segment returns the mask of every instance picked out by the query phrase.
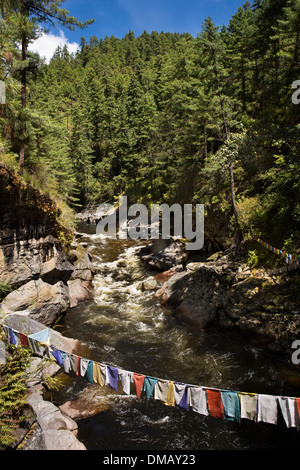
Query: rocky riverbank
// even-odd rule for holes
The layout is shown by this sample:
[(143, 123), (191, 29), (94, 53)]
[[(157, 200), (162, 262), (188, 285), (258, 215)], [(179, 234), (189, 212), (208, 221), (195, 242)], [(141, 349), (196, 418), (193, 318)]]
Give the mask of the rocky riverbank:
[(160, 272), (153, 275), (156, 284), (151, 287), (156, 290), (155, 297), (159, 299), (162, 307), (169, 309), (180, 320), (196, 329), (202, 329), (213, 325), (224, 330), (234, 328), (258, 338), (266, 348), (290, 358), (292, 343), (300, 338), (300, 276), (297, 271), (279, 276), (270, 275), (265, 269), (254, 270), (228, 252), (223, 252), (216, 253), (204, 261), (191, 262), (185, 258), (184, 246), (177, 241), (158, 251), (151, 244), (142, 249), (139, 254), (144, 263)]
[[(52, 199), (27, 183), (6, 166), (0, 163), (0, 277), (1, 311), (0, 324), (5, 318), (5, 323), (12, 322), (17, 318), (21, 318), (23, 322), (37, 323), (40, 331), (45, 325), (52, 326), (63, 313), (82, 302), (93, 298), (93, 285), (94, 267), (90, 256), (80, 242), (80, 235), (66, 231), (59, 221), (59, 210)], [(84, 446), (76, 439), (77, 427), (76, 422), (68, 417), (52, 404), (44, 400), (42, 395), (45, 376), (56, 374), (58, 368), (53, 365), (44, 367), (41, 358), (34, 357), (31, 362), (31, 367), (28, 373), (28, 387), (29, 391), (28, 402), (32, 423), (39, 423), (34, 433), (34, 449), (78, 449), (82, 450)], [(21, 441), (28, 430), (19, 428), (16, 446)], [(0, 363), (5, 363), (5, 349), (1, 346)], [(63, 349), (67, 351), (75, 347), (69, 344)], [(78, 353), (77, 342), (75, 348)]]
[[(55, 377), (62, 369), (55, 361), (51, 361), (45, 357), (33, 354), (30, 359), (29, 365), (26, 371), (26, 377), (27, 395), (26, 399), (28, 406), (23, 409), (23, 416), (26, 416), (25, 424), (17, 429), (16, 434), (14, 448), (26, 450), (85, 450), (85, 446), (77, 439), (78, 429), (76, 421), (65, 412), (46, 399), (44, 399), (44, 394), (51, 384), (57, 386), (61, 381)], [(44, 328), (44, 325), (29, 317), (21, 314), (11, 314), (5, 318), (5, 324), (17, 331), (26, 332), (30, 334), (40, 331)], [(80, 350), (86, 353), (88, 346), (74, 339), (64, 337), (58, 332), (51, 330), (51, 344), (53, 347), (60, 348), (70, 353), (78, 353)]]

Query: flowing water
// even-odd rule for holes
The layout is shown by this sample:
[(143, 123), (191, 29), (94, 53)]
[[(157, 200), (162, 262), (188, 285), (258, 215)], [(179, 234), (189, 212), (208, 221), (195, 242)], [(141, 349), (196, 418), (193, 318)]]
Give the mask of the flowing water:
[[(293, 396), (299, 396), (299, 382), (296, 374), (290, 371), (288, 364), (280, 364), (254, 341), (234, 333), (223, 333), (213, 328), (199, 333), (178, 322), (171, 312), (161, 308), (157, 299), (153, 299), (153, 291), (142, 291), (139, 284), (154, 273), (146, 270), (136, 253), (139, 243), (96, 236), (94, 226), (81, 227), (84, 236), (79, 240), (88, 244), (88, 249), (98, 270), (94, 278), (95, 296), (94, 301), (84, 303), (69, 311), (62, 321), (61, 330), (65, 335), (82, 340), (89, 345), (91, 358), (119, 368), (152, 376), (192, 384), (241, 391)], [(78, 437), (88, 449), (107, 450), (159, 450), (254, 449), (295, 449), (300, 445), (300, 433), (295, 429), (287, 429), (281, 418), (277, 426), (244, 420), (241, 424), (203, 416), (191, 411), (185, 411), (178, 407), (168, 407), (156, 400), (114, 392), (106, 387), (99, 387), (99, 394), (114, 396), (110, 406), (94, 416), (78, 421), (79, 433)], [(57, 400), (70, 399), (77, 392), (90, 385), (84, 380), (74, 377)]]

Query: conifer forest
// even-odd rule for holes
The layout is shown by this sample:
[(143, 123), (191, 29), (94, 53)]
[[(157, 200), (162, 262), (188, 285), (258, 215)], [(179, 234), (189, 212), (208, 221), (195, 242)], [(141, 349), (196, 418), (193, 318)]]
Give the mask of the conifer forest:
[[(58, 196), (67, 206), (76, 211), (87, 205), (114, 200), (121, 194), (126, 194), (130, 200), (150, 206), (154, 203), (205, 203), (206, 229), (214, 237), (225, 225), (238, 223), (244, 232), (252, 230), (289, 250), (297, 250), (299, 242), (300, 201), (299, 116), (298, 93), (300, 74), (300, 0), (255, 0), (241, 4), (226, 26), (217, 26), (211, 16), (200, 24), (197, 37), (186, 34), (154, 31), (145, 31), (137, 38), (132, 30), (122, 38), (93, 36), (87, 39), (89, 21), (83, 23), (61, 7), (59, 1), (21, 0), (2, 0), (2, 17), (0, 25), (1, 53), (0, 78), (6, 85), (6, 105), (1, 108), (1, 147), (6, 159), (40, 187)], [(80, 48), (76, 54), (70, 54), (67, 47), (58, 47), (49, 64), (28, 50), (28, 45), (39, 35), (41, 24), (61, 24), (70, 28), (83, 28)]]

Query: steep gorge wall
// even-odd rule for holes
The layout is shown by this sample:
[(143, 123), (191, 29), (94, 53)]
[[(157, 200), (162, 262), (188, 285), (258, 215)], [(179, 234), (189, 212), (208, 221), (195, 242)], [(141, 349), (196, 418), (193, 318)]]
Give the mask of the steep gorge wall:
[[(37, 320), (45, 324), (51, 324), (64, 312), (71, 306), (77, 305), (78, 299), (85, 300), (91, 296), (92, 264), (87, 253), (73, 240), (67, 248), (59, 239), (59, 235), (63, 230), (58, 221), (58, 210), (55, 202), (35, 188), (27, 184), (11, 170), (0, 164), (0, 284), (9, 286), (12, 291), (2, 301), (2, 310), (5, 314), (20, 312), (33, 316)], [(72, 240), (72, 234), (66, 232), (66, 236)]]

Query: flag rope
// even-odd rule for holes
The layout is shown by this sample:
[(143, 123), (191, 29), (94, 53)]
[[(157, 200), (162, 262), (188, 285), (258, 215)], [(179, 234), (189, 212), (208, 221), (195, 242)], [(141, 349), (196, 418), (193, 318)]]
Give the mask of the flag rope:
[[(45, 335), (45, 329), (31, 335), (27, 335), (16, 330), (3, 323), (4, 332), (5, 330), (10, 344), (24, 346), (24, 337), (28, 339), (28, 346), (34, 353), (43, 357), (46, 352), (51, 360), (50, 353), (56, 360), (56, 362), (66, 370), (65, 365), (66, 358), (72, 356), (76, 358), (75, 363), (77, 367), (75, 371), (69, 363), (68, 373), (73, 372), (82, 377), (84, 377), (91, 383), (96, 383), (102, 385), (108, 385), (116, 391), (116, 386), (112, 386), (108, 375), (107, 368), (115, 369), (118, 373), (117, 382), (121, 379), (119, 375), (121, 371), (131, 374), (131, 379), (136, 376), (143, 376), (143, 385), (145, 378), (156, 380), (156, 383), (161, 382), (168, 383), (168, 393), (165, 400), (161, 398), (156, 398), (154, 393), (154, 398), (159, 400), (170, 406), (169, 397), (170, 395), (170, 383), (173, 394), (173, 403), (171, 406), (175, 406), (174, 391), (175, 385), (184, 386), (181, 390), (183, 394), (179, 403), (177, 399), (176, 405), (187, 410), (191, 409), (199, 414), (206, 415), (239, 422), (241, 418), (249, 419), (258, 422), (262, 421), (272, 424), (277, 424), (278, 411), (280, 409), (286, 425), (289, 428), (295, 427), (300, 430), (300, 398), (229, 390), (215, 387), (191, 384), (179, 382), (168, 379), (164, 379), (144, 374), (133, 372), (90, 359), (84, 358), (73, 353), (66, 352), (61, 349), (51, 345), (49, 328), (47, 328), (48, 338)], [(83, 375), (81, 374), (80, 363), (81, 360), (104, 367), (105, 371), (104, 379), (97, 382), (89, 380), (85, 375), (87, 375), (87, 367)], [(193, 390), (204, 394), (204, 402), (199, 399), (197, 406), (193, 400), (192, 402), (191, 395)], [(38, 353), (36, 349), (32, 347), (29, 341), (31, 337), (44, 348), (44, 353)], [(225, 396), (227, 394), (231, 395), (231, 399), (235, 396), (235, 409), (232, 408), (232, 402), (227, 402)], [(53, 353), (58, 352), (64, 356), (64, 360), (60, 356), (60, 361)], [(23, 335), (23, 343), (19, 340), (17, 335)], [(42, 333), (43, 340), (35, 339)], [(185, 403), (181, 404), (184, 397), (186, 391)], [(229, 407), (232, 414), (232, 417), (228, 415)], [(136, 395), (139, 396), (136, 383)], [(153, 389), (150, 396), (153, 396)], [(123, 385), (123, 391), (126, 392)], [(133, 379), (130, 383), (134, 383)], [(215, 392), (216, 396), (212, 396)]]
[[(281, 250), (273, 246), (254, 234), (251, 230), (247, 235), (250, 238), (247, 238), (258, 242), (262, 246), (275, 254), (283, 257), (288, 265), (280, 268), (276, 268), (270, 272), (271, 275), (276, 274), (280, 274), (284, 272), (296, 270), (300, 268), (300, 256), (286, 252), (285, 250)], [(235, 227), (230, 225), (228, 226), (233, 233), (235, 231)], [(245, 242), (245, 240), (242, 241)]]

